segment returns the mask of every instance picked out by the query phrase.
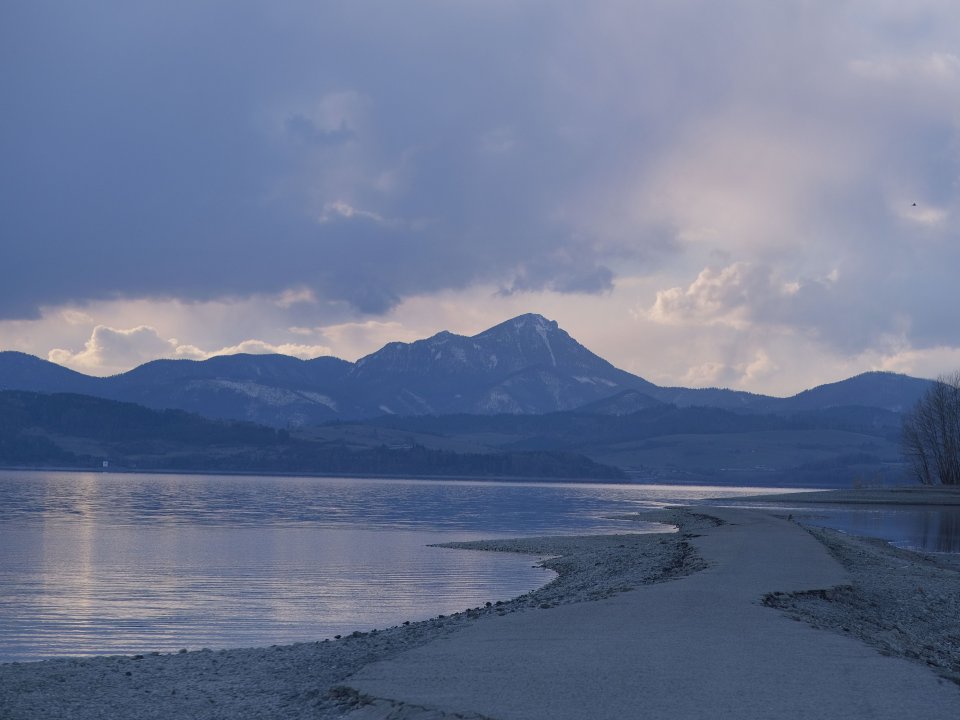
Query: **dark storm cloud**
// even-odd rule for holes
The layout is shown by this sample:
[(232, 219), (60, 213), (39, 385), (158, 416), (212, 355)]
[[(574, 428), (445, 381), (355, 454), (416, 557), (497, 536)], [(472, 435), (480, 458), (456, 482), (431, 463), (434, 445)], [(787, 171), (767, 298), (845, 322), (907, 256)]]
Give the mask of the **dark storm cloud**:
[[(604, 293), (623, 275), (662, 277), (662, 318), (727, 312), (735, 322), (793, 327), (851, 354), (901, 332), (924, 344), (960, 345), (949, 314), (960, 299), (953, 271), (960, 263), (956, 234), (960, 95), (960, 10), (933, 0), (903, 4), (804, 2), (542, 1), (315, 3), (203, 2), (121, 2), (51, 3), (11, 0), (0, 11), (0, 255), (0, 319), (35, 315), (40, 307), (99, 298), (234, 298), (308, 287), (318, 299), (377, 315), (409, 297), (490, 282), (505, 292)], [(690, 285), (715, 251), (743, 272)]]
[[(2, 83), (6, 109), (0, 118), (3, 266), (15, 269), (0, 286), (0, 317), (23, 317), (64, 301), (129, 296), (195, 299), (274, 291), (306, 283), (322, 297), (348, 301), (364, 312), (381, 312), (407, 294), (511, 277), (517, 267), (537, 267), (535, 285), (589, 292), (606, 286), (597, 258), (589, 258), (584, 272), (567, 266), (554, 278), (548, 256), (570, 240), (543, 228), (550, 204), (570, 191), (551, 158), (555, 144), (532, 106), (537, 78), (522, 63), (520, 42), (531, 15), (505, 8), (451, 8), (433, 3), (319, 9), (314, 3), (287, 3), (278, 8), (256, 3), (98, 3), (51, 5), (31, 2), (5, 6)], [(324, 222), (325, 207), (344, 202), (357, 212)]]

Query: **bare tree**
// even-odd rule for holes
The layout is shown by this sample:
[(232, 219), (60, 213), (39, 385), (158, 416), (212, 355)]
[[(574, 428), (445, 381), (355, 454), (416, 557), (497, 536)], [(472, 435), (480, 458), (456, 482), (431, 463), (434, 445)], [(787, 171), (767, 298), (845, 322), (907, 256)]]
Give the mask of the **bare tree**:
[(913, 409), (904, 416), (902, 439), (903, 452), (910, 464), (914, 476), (923, 484), (960, 485), (960, 370), (950, 375), (938, 378)]

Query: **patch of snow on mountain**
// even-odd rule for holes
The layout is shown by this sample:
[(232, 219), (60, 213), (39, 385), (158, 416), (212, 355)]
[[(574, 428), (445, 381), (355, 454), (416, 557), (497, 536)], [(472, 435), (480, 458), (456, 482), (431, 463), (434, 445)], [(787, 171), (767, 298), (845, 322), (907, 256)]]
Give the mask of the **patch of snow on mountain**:
[(587, 384), (596, 385), (596, 379), (587, 377), (579, 376), (573, 376), (575, 380), (583, 384)]
[(250, 397), (269, 405), (278, 406), (286, 406), (304, 401), (298, 393), (285, 389), (262, 385), (258, 383), (247, 381), (235, 381), (220, 379), (211, 381), (212, 385)]
[(402, 389), (400, 395), (402, 400), (409, 406), (414, 407), (427, 412), (432, 412), (433, 408), (425, 399), (416, 393), (408, 389)]
[(328, 407), (334, 411), (338, 411), (338, 407), (336, 401), (329, 397), (320, 393), (308, 391), (301, 391), (299, 394), (308, 399)]
[(478, 407), (482, 412), (498, 413), (496, 412), (516, 413), (521, 411), (521, 407), (510, 394), (499, 388), (494, 388), (478, 403)]
[(310, 402), (321, 404), (336, 412), (338, 408), (337, 403), (331, 398), (320, 393), (305, 391), (297, 391), (269, 386), (250, 381), (235, 381), (223, 379), (217, 379), (202, 383), (238, 393), (275, 407), (281, 407)]
[(548, 389), (553, 397), (555, 405), (558, 409), (561, 405), (561, 381), (554, 375), (552, 373), (540, 372), (539, 377), (544, 386)]
[(385, 405), (380, 405), (379, 408), (382, 411), (387, 414), (394, 415), (394, 411), (387, 406)]
[(548, 350), (550, 354), (552, 363), (555, 368), (558, 365), (550, 343), (547, 332), (547, 328), (542, 318), (538, 318), (535, 328)]

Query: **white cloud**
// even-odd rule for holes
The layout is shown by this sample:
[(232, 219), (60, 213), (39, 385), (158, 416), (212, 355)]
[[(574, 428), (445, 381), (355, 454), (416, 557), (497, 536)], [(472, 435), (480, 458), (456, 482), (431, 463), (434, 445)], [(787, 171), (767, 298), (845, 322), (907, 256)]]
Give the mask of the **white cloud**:
[(757, 387), (770, 379), (780, 368), (763, 349), (755, 350), (752, 358), (746, 357), (743, 361), (730, 363), (713, 361), (688, 368), (678, 384), (687, 387), (722, 387), (745, 388)]
[(859, 358), (861, 364), (871, 369), (902, 373), (918, 377), (933, 378), (960, 370), (960, 346), (936, 346), (925, 348), (915, 348), (906, 347), (886, 353), (872, 351)]
[(169, 357), (175, 355), (175, 344), (171, 341), (162, 339), (155, 328), (143, 325), (128, 329), (119, 329), (97, 324), (82, 350), (75, 352), (57, 347), (48, 353), (49, 360), (83, 372), (101, 375), (109, 375), (160, 357)]
[(75, 352), (60, 348), (51, 349), (46, 356), (48, 360), (88, 374), (104, 376), (122, 372), (149, 361), (161, 358), (203, 360), (216, 356), (241, 353), (256, 354), (282, 354), (307, 359), (331, 354), (330, 348), (323, 345), (309, 345), (294, 343), (275, 344), (255, 339), (245, 340), (237, 344), (212, 350), (204, 350), (193, 345), (178, 343), (176, 338), (163, 338), (156, 328), (144, 325), (124, 330), (97, 324), (82, 350)]
[(241, 353), (250, 354), (281, 354), (306, 359), (310, 359), (321, 356), (332, 355), (331, 349), (325, 345), (310, 345), (294, 343), (286, 343), (276, 344), (254, 339), (249, 339), (232, 346), (209, 351), (204, 351), (191, 345), (185, 345), (177, 346), (176, 351), (177, 356), (201, 360), (220, 355), (229, 355)]
[(807, 285), (796, 280), (782, 281), (770, 267), (743, 262), (737, 262), (719, 269), (706, 267), (687, 288), (675, 287), (657, 292), (655, 302), (646, 315), (651, 319), (660, 323), (711, 324), (725, 324), (737, 328), (746, 328), (759, 319), (784, 319), (785, 312), (781, 309), (799, 295)]
[(737, 384), (744, 387), (751, 387), (756, 385), (761, 381), (768, 379), (780, 370), (779, 365), (773, 361), (767, 352), (762, 349), (758, 349), (755, 354), (753, 360), (742, 367), (742, 375)]
[(707, 362), (688, 369), (675, 385), (686, 387), (731, 387), (733, 376), (732, 369), (724, 363), (718, 362)]

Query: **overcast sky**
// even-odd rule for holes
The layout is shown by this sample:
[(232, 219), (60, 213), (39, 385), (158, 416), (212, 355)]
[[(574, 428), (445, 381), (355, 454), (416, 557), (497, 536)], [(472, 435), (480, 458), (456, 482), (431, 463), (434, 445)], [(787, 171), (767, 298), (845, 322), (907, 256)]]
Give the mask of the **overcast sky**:
[(930, 377), (960, 368), (960, 56), (960, 5), (953, 0), (528, 1), (472, 0), (324, 2), (4, 0), (0, 10), (0, 348), (26, 351), (92, 374), (111, 374), (158, 357), (202, 358), (221, 352), (281, 352), (307, 357), (330, 353), (352, 361), (392, 340), (413, 340), (445, 329), (469, 335), (521, 312), (541, 312), (612, 363), (660, 384), (717, 385), (783, 395), (876, 368)]

